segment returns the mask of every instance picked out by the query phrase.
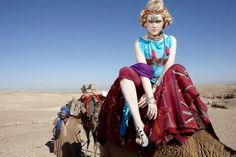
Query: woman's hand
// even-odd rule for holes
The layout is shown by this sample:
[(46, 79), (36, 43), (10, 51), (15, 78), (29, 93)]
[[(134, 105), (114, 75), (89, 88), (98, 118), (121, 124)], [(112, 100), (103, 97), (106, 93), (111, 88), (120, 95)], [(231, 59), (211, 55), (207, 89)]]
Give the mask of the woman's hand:
[(149, 98), (147, 102), (148, 106), (147, 117), (151, 120), (152, 118), (154, 121), (157, 117), (157, 107), (156, 102), (154, 98), (154, 97), (150, 98)]
[(139, 100), (138, 103), (138, 105), (140, 108), (144, 108), (147, 104), (147, 99), (145, 94), (143, 95), (142, 96)]
[(148, 99), (146, 96), (146, 94), (145, 94), (139, 99), (138, 104), (140, 108), (142, 108), (146, 107), (148, 105), (147, 117), (150, 119), (156, 119), (157, 115), (157, 108), (155, 99), (153, 97)]

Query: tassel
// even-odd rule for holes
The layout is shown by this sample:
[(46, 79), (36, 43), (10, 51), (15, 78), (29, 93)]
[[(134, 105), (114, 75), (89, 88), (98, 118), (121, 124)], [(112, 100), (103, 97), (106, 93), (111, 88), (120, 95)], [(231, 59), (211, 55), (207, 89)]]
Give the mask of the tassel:
[(169, 56), (170, 52), (168, 47), (166, 47), (166, 55)]

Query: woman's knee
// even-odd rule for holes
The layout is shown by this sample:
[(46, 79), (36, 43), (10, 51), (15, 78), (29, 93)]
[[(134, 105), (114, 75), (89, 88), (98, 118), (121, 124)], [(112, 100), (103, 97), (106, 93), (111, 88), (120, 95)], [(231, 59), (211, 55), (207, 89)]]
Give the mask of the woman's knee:
[(185, 67), (181, 66), (183, 65), (177, 64), (173, 64), (170, 68), (176, 71), (186, 71)]
[(120, 81), (124, 79), (130, 80), (130, 81), (134, 82), (135, 86), (139, 87), (141, 85), (141, 81), (140, 76), (131, 68), (126, 66), (122, 68), (121, 68), (119, 72), (119, 79)]
[(125, 79), (132, 80), (132, 69), (130, 67), (124, 66), (126, 67), (122, 67), (119, 71), (119, 78), (120, 80)]

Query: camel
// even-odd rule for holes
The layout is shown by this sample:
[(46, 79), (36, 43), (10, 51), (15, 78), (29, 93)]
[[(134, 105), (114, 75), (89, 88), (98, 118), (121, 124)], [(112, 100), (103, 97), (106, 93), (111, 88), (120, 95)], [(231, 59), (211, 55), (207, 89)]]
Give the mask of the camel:
[[(150, 148), (152, 147), (145, 148), (141, 148), (141, 146), (139, 150), (129, 150), (123, 147), (117, 145), (111, 141), (107, 140), (105, 144), (99, 145), (100, 153), (100, 157), (141, 157), (150, 156), (150, 149), (151, 151), (151, 156), (156, 157), (175, 157), (173, 156), (180, 157), (236, 157), (236, 151), (233, 150), (220, 142), (218, 138), (211, 131), (205, 130), (199, 130), (189, 138), (185, 144), (181, 145), (175, 143), (171, 143), (164, 145), (159, 148)], [(76, 101), (79, 109), (79, 119), (81, 117), (82, 125), (86, 133), (87, 139), (87, 150), (90, 142), (90, 133), (91, 131), (94, 141), (94, 157), (96, 155), (98, 144), (96, 137), (96, 133), (95, 130), (97, 122), (93, 121), (88, 115), (87, 117), (86, 110), (82, 104)], [(100, 104), (95, 111), (98, 114), (100, 110)], [(145, 154), (145, 149), (148, 150), (149, 148), (149, 154)], [(75, 99), (74, 98), (69, 104), (76, 100)]]
[(179, 145), (175, 143), (172, 143), (164, 145), (159, 148), (153, 149), (150, 148), (149, 153), (151, 149), (151, 154), (145, 154), (145, 149), (141, 148), (140, 150), (129, 150), (124, 148), (120, 146), (115, 145), (112, 141), (106, 141), (105, 145), (100, 145), (100, 157), (147, 157), (145, 156), (151, 157), (149, 156), (156, 157), (236, 157), (236, 151), (235, 151), (223, 144), (207, 130), (199, 130), (188, 139), (187, 142), (182, 145)]
[[(83, 145), (87, 144), (86, 150), (85, 154), (87, 155), (88, 150), (90, 142), (90, 138), (92, 135), (94, 142), (94, 156), (96, 157), (97, 153), (98, 144), (96, 136), (96, 131), (95, 131), (97, 124), (98, 120), (98, 116), (101, 108), (101, 103), (104, 98), (102, 95), (96, 95), (93, 93), (88, 93), (87, 96), (89, 95), (93, 95), (95, 98), (95, 99), (93, 98), (86, 103), (88, 103), (93, 106), (93, 112), (92, 116), (87, 113), (88, 112), (86, 108), (83, 103), (81, 103), (80, 99), (76, 100), (78, 99), (73, 98), (67, 105), (74, 114), (75, 112), (75, 114), (71, 116), (75, 116), (77, 118), (81, 119), (83, 129), (84, 129), (86, 134), (87, 140)], [(99, 101), (97, 100), (98, 98), (99, 100)], [(85, 101), (87, 100), (82, 100)]]
[[(156, 127), (148, 128), (151, 134), (147, 134), (152, 141), (147, 147), (138, 146), (135, 142), (135, 132), (133, 120), (128, 121), (128, 128), (126, 132), (126, 136), (120, 135), (119, 129), (121, 124), (122, 112), (125, 101), (120, 86), (120, 80), (118, 77), (112, 85), (104, 102), (99, 116), (98, 133), (98, 139), (101, 144), (100, 149), (100, 156), (103, 157), (179, 157), (236, 157), (236, 151), (221, 143), (215, 133), (207, 114), (207, 106), (202, 101), (192, 81), (184, 67), (176, 64), (169, 68), (165, 73), (159, 86), (154, 93), (154, 95), (158, 104), (159, 116), (152, 124), (156, 124)], [(175, 128), (183, 129), (185, 124), (186, 128), (193, 128), (190, 133), (184, 132), (181, 134), (174, 132), (169, 132), (169, 129), (174, 127), (169, 127), (169, 124), (179, 123), (179, 121), (175, 123), (171, 118), (171, 116), (179, 118), (178, 120), (183, 120), (183, 117), (174, 115), (186, 115), (186, 111), (188, 111), (188, 115), (192, 115), (184, 120), (181, 126)], [(140, 110), (141, 117), (143, 115), (143, 121), (148, 127), (150, 121), (145, 120), (146, 110), (142, 108)], [(178, 139), (178, 135), (184, 136), (186, 140), (183, 142)], [(141, 92), (137, 93), (138, 99), (140, 99), (143, 93)], [(128, 149), (133, 142), (134, 144), (132, 149)], [(153, 138), (152, 134), (160, 134), (158, 135)], [(184, 112), (178, 112), (182, 110)], [(195, 120), (195, 127), (194, 127), (194, 122)]]

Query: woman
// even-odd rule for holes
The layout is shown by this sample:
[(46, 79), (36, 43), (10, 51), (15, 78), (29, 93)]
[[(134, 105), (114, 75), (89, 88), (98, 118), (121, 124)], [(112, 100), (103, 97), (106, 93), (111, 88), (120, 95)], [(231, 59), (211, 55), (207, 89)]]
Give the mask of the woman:
[[(147, 100), (148, 111), (147, 112), (147, 116), (150, 120), (152, 119), (156, 119), (157, 115), (157, 110), (156, 101), (155, 101), (152, 88), (158, 85), (165, 70), (169, 68), (174, 62), (176, 50), (176, 40), (174, 36), (169, 36), (162, 33), (162, 30), (169, 25), (172, 21), (172, 19), (166, 8), (164, 8), (162, 1), (152, 0), (147, 3), (147, 9), (143, 10), (141, 14), (140, 21), (142, 25), (147, 29), (147, 34), (135, 41), (135, 52), (137, 63), (142, 63), (147, 64), (153, 68), (154, 73), (151, 79), (143, 75), (137, 76), (136, 72), (131, 68), (127, 67), (120, 70), (120, 84), (122, 92), (129, 106), (135, 125), (137, 132), (137, 138), (136, 142), (146, 147), (148, 143), (148, 139), (143, 130), (144, 126), (139, 113), (138, 102), (136, 88), (143, 88), (145, 92), (145, 94), (142, 98), (139, 105), (143, 107), (142, 103), (144, 98)], [(129, 74), (134, 74), (132, 79), (129, 76)], [(139, 80), (137, 79), (141, 79), (141, 83)], [(140, 82), (143, 86), (141, 87)], [(139, 83), (137, 84), (137, 80)]]
[[(196, 129), (204, 128), (205, 126), (210, 124), (206, 113), (206, 107), (199, 98), (199, 95), (192, 84), (191, 80), (183, 67), (179, 65), (174, 65), (176, 50), (176, 40), (174, 36), (163, 34), (163, 29), (172, 24), (172, 17), (164, 6), (163, 1), (159, 0), (149, 0), (145, 9), (141, 11), (140, 20), (141, 25), (147, 29), (147, 34), (135, 41), (135, 52), (137, 63), (130, 67), (125, 67), (120, 70), (119, 75), (109, 92), (105, 100), (99, 118), (98, 137), (101, 144), (107, 139), (114, 141), (120, 145), (133, 146), (130, 141), (134, 140), (132, 128), (133, 124), (136, 132), (135, 142), (145, 148), (150, 143), (155, 143), (157, 144), (166, 143), (173, 139), (177, 140), (181, 143), (185, 142), (189, 135), (193, 134)], [(122, 114), (125, 109), (129, 109), (134, 122), (130, 121), (126, 133), (121, 135), (118, 129), (122, 129)], [(125, 104), (129, 106), (124, 108)]]

